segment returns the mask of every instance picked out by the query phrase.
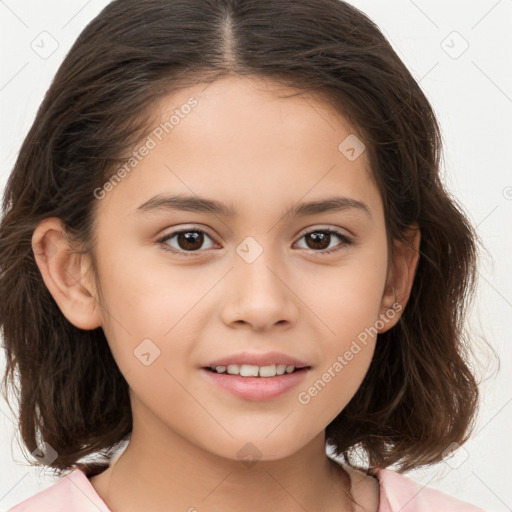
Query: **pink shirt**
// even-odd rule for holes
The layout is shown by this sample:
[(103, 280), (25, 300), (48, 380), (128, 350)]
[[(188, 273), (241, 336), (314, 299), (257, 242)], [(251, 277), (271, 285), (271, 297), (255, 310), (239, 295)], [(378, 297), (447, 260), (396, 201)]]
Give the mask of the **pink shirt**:
[[(378, 469), (374, 472), (380, 482), (380, 503), (378, 512), (485, 512), (484, 510), (466, 503), (439, 491), (419, 484), (404, 475), (385, 469)], [(75, 469), (70, 473), (63, 477), (54, 484), (10, 509), (9, 512), (111, 512), (97, 493), (87, 477), (81, 470)]]

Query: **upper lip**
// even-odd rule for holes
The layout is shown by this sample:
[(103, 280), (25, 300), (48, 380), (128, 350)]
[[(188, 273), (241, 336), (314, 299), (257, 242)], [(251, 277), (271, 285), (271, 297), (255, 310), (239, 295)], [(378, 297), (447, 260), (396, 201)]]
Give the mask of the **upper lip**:
[(306, 363), (288, 355), (273, 351), (263, 353), (245, 352), (234, 354), (217, 359), (204, 366), (214, 368), (218, 366), (225, 366), (237, 364), (239, 365), (244, 364), (259, 366), (264, 366), (284, 364), (288, 366), (293, 366), (296, 368), (301, 368), (309, 366)]

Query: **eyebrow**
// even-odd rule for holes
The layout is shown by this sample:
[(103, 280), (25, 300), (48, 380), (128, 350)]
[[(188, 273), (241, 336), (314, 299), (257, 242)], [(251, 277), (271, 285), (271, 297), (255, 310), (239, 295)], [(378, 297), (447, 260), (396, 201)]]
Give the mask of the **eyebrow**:
[[(151, 198), (136, 208), (135, 213), (147, 213), (157, 211), (174, 211), (178, 210), (182, 211), (202, 213), (209, 213), (228, 218), (236, 217), (237, 212), (233, 205), (229, 204), (225, 204), (213, 199), (204, 198), (196, 196), (174, 195), (158, 195)], [(354, 210), (366, 213), (370, 218), (372, 217), (368, 205), (361, 201), (352, 198), (336, 196), (332, 196), (324, 199), (299, 203), (290, 207), (288, 215), (302, 217), (317, 214), (348, 210)]]

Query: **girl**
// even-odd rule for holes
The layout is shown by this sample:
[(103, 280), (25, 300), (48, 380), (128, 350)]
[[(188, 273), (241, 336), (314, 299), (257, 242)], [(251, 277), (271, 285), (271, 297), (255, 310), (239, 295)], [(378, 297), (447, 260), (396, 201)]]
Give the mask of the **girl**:
[[(439, 180), (440, 134), (433, 111), (419, 87), (377, 27), (361, 12), (340, 0), (114, 0), (85, 28), (59, 69), (20, 152), (6, 188), (0, 232), (1, 327), (8, 361), (3, 383), (15, 386), (14, 373), (19, 372), (19, 427), (25, 446), (45, 465), (63, 477), (52, 486), (14, 507), (13, 511), (266, 511), (473, 511), (481, 510), (433, 489), (422, 487), (401, 473), (441, 461), (470, 437), (478, 401), (478, 385), (465, 360), (467, 348), (463, 325), (467, 302), (474, 288), (476, 233)], [(360, 452), (367, 456), (367, 467), (355, 464)]]

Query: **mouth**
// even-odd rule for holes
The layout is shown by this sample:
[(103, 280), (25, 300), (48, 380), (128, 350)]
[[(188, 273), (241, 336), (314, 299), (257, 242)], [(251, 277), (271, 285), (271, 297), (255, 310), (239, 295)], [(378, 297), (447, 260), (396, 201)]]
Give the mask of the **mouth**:
[(220, 389), (238, 398), (248, 401), (268, 401), (276, 399), (286, 394), (303, 382), (311, 368), (310, 366), (296, 367), (290, 365), (284, 367), (284, 373), (277, 373), (283, 370), (282, 365), (272, 365), (261, 367), (253, 365), (229, 365), (225, 367), (201, 367), (201, 373), (210, 385), (215, 385), (215, 389)]
[(212, 373), (239, 376), (249, 378), (272, 378), (290, 374), (309, 369), (312, 367), (308, 366), (304, 366), (298, 367), (291, 365), (282, 364), (261, 366), (245, 364), (233, 364), (229, 365), (221, 365), (204, 367), (204, 369)]

